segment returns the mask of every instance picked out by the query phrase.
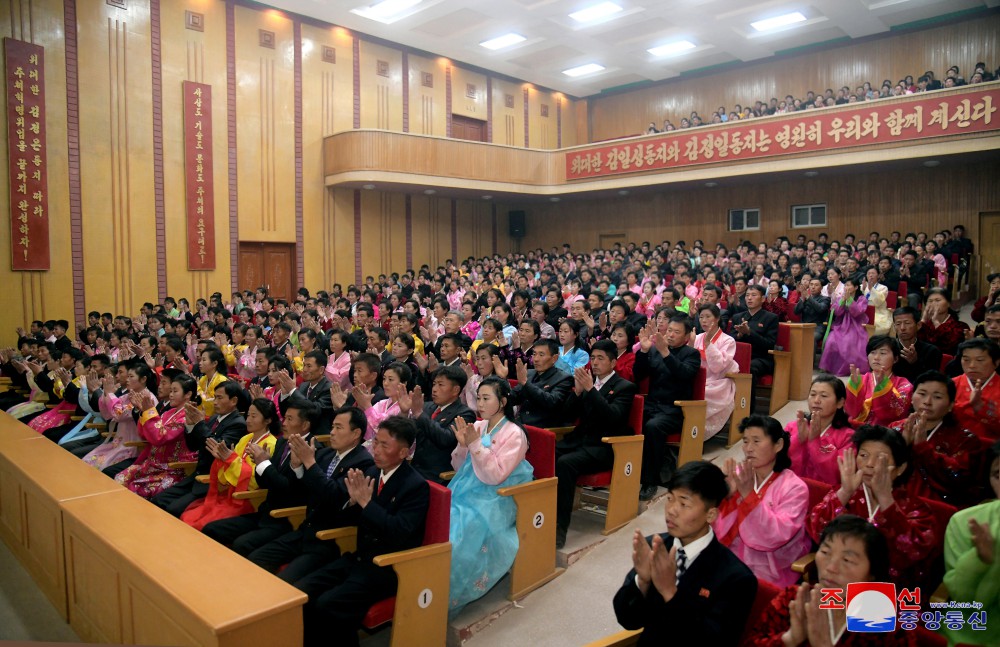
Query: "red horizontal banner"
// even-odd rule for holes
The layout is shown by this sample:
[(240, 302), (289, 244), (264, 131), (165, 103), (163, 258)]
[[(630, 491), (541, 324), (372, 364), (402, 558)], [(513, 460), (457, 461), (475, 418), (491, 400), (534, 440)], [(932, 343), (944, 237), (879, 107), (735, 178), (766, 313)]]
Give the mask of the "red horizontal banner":
[(721, 127), (717, 125), (667, 133), (566, 153), (566, 177), (570, 180), (694, 166), (704, 164), (765, 158), (798, 153), (831, 151), (867, 145), (910, 141), (959, 134), (1000, 130), (1000, 116), (995, 114), (1000, 103), (1000, 90), (992, 84), (989, 88), (969, 89), (965, 92), (943, 95), (937, 93), (923, 94), (909, 101), (877, 101), (850, 108), (808, 110), (777, 118), (743, 121)]
[(9, 179), (11, 224), (12, 270), (50, 270), (48, 193), (47, 188), (47, 159), (45, 117), (44, 50), (41, 46), (4, 37), (7, 99)]
[(211, 102), (211, 86), (184, 80), (183, 87), (185, 147), (186, 198), (188, 270), (215, 270), (214, 195)]

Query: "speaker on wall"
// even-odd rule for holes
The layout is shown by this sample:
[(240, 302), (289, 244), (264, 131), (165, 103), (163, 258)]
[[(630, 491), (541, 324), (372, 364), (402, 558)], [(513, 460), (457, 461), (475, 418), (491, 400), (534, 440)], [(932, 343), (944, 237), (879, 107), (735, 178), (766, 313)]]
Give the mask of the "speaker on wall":
[(526, 235), (525, 222), (525, 211), (510, 211), (508, 215), (509, 221), (509, 235), (513, 238), (522, 238)]

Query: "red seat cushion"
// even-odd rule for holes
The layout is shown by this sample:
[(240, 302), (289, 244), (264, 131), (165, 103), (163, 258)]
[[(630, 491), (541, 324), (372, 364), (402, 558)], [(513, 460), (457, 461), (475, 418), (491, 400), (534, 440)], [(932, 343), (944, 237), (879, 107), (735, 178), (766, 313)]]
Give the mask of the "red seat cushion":
[(681, 433), (668, 434), (666, 441), (669, 444), (681, 444)]
[(773, 375), (765, 375), (760, 378), (758, 385), (761, 386), (771, 386), (773, 383)]
[(612, 474), (611, 470), (594, 474), (585, 475), (578, 477), (576, 485), (590, 487), (607, 487), (611, 484)]
[(391, 597), (378, 602), (370, 607), (363, 620), (363, 626), (367, 629), (373, 629), (381, 625), (393, 621), (395, 606), (395, 597)]

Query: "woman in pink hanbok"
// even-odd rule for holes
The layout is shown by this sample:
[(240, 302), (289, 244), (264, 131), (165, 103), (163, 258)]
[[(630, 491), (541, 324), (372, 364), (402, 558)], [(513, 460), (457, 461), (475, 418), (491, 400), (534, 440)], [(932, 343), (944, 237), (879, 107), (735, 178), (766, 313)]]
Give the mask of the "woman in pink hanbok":
[[(151, 390), (158, 389), (157, 377), (146, 364), (139, 362), (126, 370), (124, 366), (119, 366), (119, 372), (125, 372), (124, 380), (120, 380), (121, 386), (125, 386), (127, 390), (120, 396), (115, 395), (116, 381), (109, 376), (104, 379), (103, 394), (99, 400), (100, 415), (110, 423), (115, 422), (114, 432), (101, 444), (82, 458), (85, 463), (101, 470), (127, 459), (137, 457), (138, 448), (126, 446), (126, 443), (140, 441), (131, 393), (149, 394), (156, 406), (157, 398), (152, 396)], [(168, 393), (171, 380), (169, 375), (161, 381)]]
[(900, 355), (900, 344), (896, 339), (886, 336), (875, 336), (867, 343), (867, 365), (871, 371), (863, 375), (857, 366), (851, 366), (851, 377), (846, 386), (848, 390), (846, 408), (852, 426), (869, 425), (888, 426), (909, 414), (912, 384), (904, 378), (893, 375), (892, 370)]
[(251, 326), (246, 329), (244, 337), (244, 342), (245, 348), (236, 358), (236, 364), (235, 369), (241, 381), (248, 382), (257, 376), (256, 365), (256, 355), (260, 345), (257, 340), (264, 338), (261, 328), (256, 326)]
[(724, 334), (719, 326), (721, 313), (717, 305), (705, 305), (698, 309), (699, 322), (704, 332), (696, 336), (694, 346), (701, 354), (702, 364), (707, 370), (705, 393), (707, 405), (705, 433), (705, 439), (710, 438), (722, 429), (734, 410), (735, 384), (731, 378), (726, 377), (727, 373), (735, 373), (739, 371), (739, 366), (735, 360), (736, 342), (734, 338)]
[(383, 370), (383, 388), (386, 398), (372, 404), (371, 393), (366, 393), (357, 388), (353, 390), (357, 407), (364, 412), (368, 421), (368, 426), (365, 436), (365, 446), (368, 447), (382, 421), (393, 415), (407, 415), (408, 412), (402, 412), (398, 403), (399, 395), (406, 392), (406, 386), (411, 378), (411, 372), (408, 366), (400, 362), (394, 362)]
[(850, 446), (854, 429), (850, 426), (845, 407), (847, 392), (843, 382), (833, 375), (822, 373), (813, 378), (807, 401), (808, 411), (797, 411), (796, 419), (786, 425), (785, 430), (790, 436), (789, 454), (795, 473), (801, 477), (816, 480), (837, 488), (840, 484), (840, 474), (837, 459)]
[(858, 282), (850, 277), (843, 282), (844, 295), (842, 299), (831, 301), (830, 317), (819, 368), (834, 375), (841, 377), (850, 374), (850, 365), (860, 367), (862, 372), (868, 372), (863, 350), (868, 338), (867, 332), (864, 326), (867, 322), (867, 300), (859, 292)]
[(775, 418), (754, 415), (747, 418), (740, 424), (745, 460), (740, 464), (731, 458), (726, 461), (724, 469), (731, 492), (720, 506), (718, 516), (712, 524), (713, 531), (720, 542), (730, 548), (759, 578), (780, 587), (793, 585), (800, 576), (791, 570), (791, 563), (809, 551), (811, 543), (804, 526), (808, 512), (809, 494), (808, 487), (790, 468), (791, 462), (788, 455), (789, 437)]
[(351, 356), (347, 349), (350, 335), (345, 331), (337, 328), (329, 333), (329, 349), (330, 353), (325, 369), (325, 373), (331, 384), (339, 384), (342, 390), (349, 390), (350, 384)]
[(169, 463), (195, 461), (198, 453), (189, 450), (184, 439), (186, 413), (185, 408), (187, 404), (198, 405), (200, 399), (197, 394), (197, 383), (191, 375), (183, 374), (172, 380), (169, 398), (169, 407), (160, 415), (156, 408), (155, 401), (151, 393), (136, 393), (131, 396), (133, 404), (143, 412), (138, 421), (139, 437), (148, 443), (134, 463), (116, 476), (115, 480), (140, 496), (149, 499), (175, 484), (185, 476), (183, 470), (169, 467)]

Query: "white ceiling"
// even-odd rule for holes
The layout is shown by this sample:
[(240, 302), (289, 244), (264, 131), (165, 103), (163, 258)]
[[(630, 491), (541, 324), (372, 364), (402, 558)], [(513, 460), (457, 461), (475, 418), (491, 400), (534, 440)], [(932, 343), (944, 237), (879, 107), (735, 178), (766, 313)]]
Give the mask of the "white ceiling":
[[(624, 9), (614, 17), (598, 24), (580, 25), (567, 15), (599, 3), (603, 0), (421, 0), (406, 17), (388, 25), (356, 15), (351, 10), (374, 4), (379, 0), (266, 0), (266, 4), (520, 79), (582, 98), (624, 84), (668, 79), (684, 72), (727, 63), (763, 59), (781, 51), (846, 37), (860, 38), (888, 31), (891, 27), (971, 9), (1000, 6), (998, 0), (614, 0)], [(808, 21), (764, 35), (750, 27), (751, 22), (795, 11), (801, 12)], [(697, 46), (680, 55), (658, 59), (645, 50), (679, 40), (688, 40)], [(511, 32), (522, 34), (526, 41), (499, 51), (488, 51), (478, 43)], [(562, 74), (562, 70), (588, 63), (604, 65), (605, 71), (574, 79)]]

